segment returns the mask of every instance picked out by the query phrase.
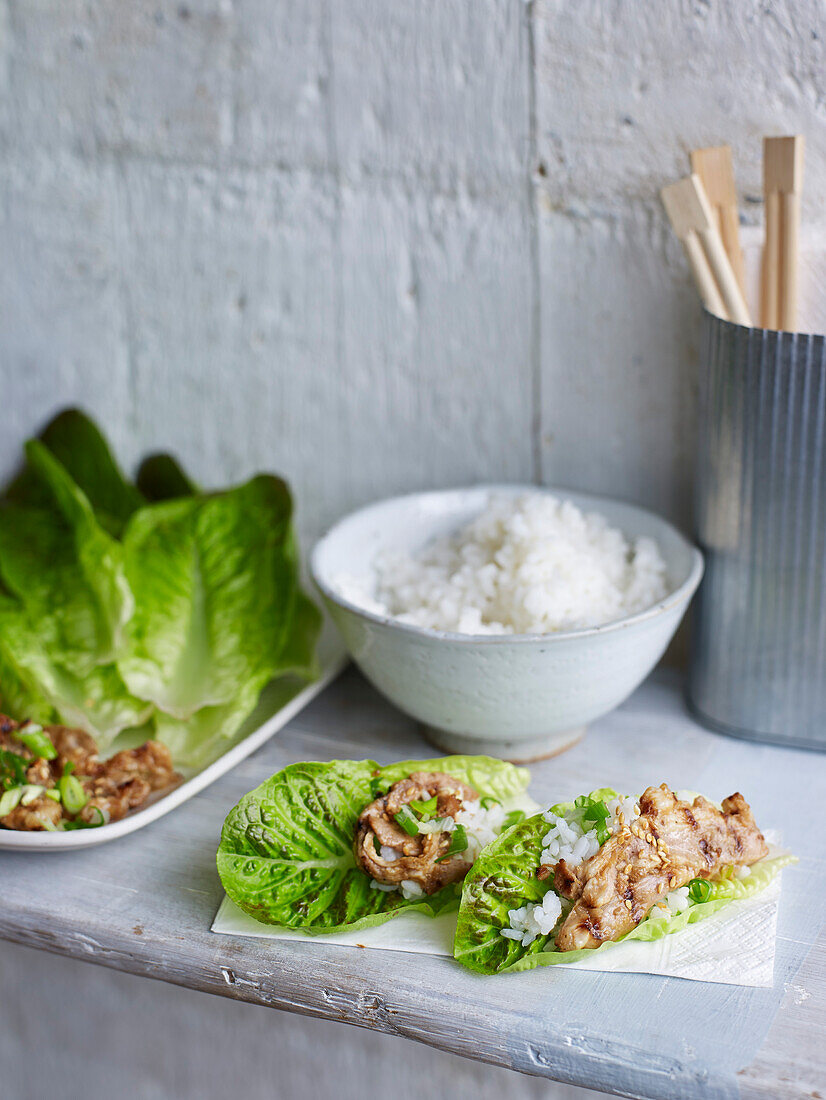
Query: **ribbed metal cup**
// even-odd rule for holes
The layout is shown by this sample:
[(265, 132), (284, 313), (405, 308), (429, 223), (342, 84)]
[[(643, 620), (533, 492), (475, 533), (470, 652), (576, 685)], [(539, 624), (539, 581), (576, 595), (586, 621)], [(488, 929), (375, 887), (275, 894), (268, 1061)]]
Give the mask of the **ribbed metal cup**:
[(688, 700), (701, 720), (725, 732), (752, 739), (826, 749), (826, 341), (824, 337), (746, 328), (706, 314), (701, 369), (700, 431), (696, 491), (696, 537), (706, 559), (706, 572), (695, 603)]

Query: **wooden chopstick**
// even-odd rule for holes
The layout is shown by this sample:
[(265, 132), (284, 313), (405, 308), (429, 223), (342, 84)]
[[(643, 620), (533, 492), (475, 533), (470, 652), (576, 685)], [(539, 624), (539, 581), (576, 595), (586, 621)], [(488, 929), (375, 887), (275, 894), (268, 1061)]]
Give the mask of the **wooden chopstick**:
[(797, 326), (798, 300), (798, 262), (800, 209), (804, 156), (804, 139), (802, 135), (776, 138), (764, 138), (763, 153), (763, 178), (765, 209), (765, 240), (763, 257), (761, 295), (761, 324), (767, 328), (794, 332)]
[(739, 216), (731, 147), (726, 145), (693, 150), (690, 155), (691, 170), (700, 177), (715, 215), (724, 247), (729, 259), (742, 294), (745, 296), (745, 268), (739, 233)]
[(723, 318), (747, 326), (751, 323), (747, 305), (722, 242), (714, 214), (699, 176), (692, 175), (666, 187), (661, 192), (661, 197), (675, 233), (682, 242), (703, 302), (708, 310)]

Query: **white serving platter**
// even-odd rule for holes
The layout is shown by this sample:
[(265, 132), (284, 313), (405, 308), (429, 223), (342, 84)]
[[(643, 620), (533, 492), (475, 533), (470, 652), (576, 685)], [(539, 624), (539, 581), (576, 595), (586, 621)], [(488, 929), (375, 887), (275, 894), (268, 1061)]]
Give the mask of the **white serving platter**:
[(327, 619), (318, 646), (320, 677), (302, 688), (300, 680), (287, 677), (275, 681), (264, 690), (255, 711), (244, 724), (245, 736), (224, 754), (201, 770), (186, 776), (182, 784), (145, 807), (116, 822), (91, 829), (65, 832), (45, 832), (0, 830), (0, 850), (49, 851), (64, 851), (90, 847), (125, 836), (163, 817), (214, 782), (260, 747), (302, 710), (341, 672), (347, 662), (345, 650), (332, 624)]

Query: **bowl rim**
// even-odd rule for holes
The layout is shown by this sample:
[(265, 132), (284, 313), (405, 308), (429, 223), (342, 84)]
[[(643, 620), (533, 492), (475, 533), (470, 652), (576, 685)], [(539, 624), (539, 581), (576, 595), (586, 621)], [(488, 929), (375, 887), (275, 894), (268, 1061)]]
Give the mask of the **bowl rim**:
[[(555, 644), (616, 632), (660, 616), (682, 603), (688, 604), (700, 583), (704, 570), (704, 559), (700, 549), (669, 521), (651, 510), (623, 500), (561, 487), (515, 483), (481, 483), (472, 485), (404, 493), (374, 501), (342, 516), (315, 542), (309, 558), (310, 573), (314, 584), (322, 596), (338, 606), (376, 625), (393, 629), (419, 638), (446, 641), (456, 644), (487, 645), (520, 644)], [(513, 494), (535, 492), (593, 502), (595, 512), (601, 504), (618, 505), (650, 517), (667, 528), (691, 553), (691, 566), (687, 577), (681, 584), (652, 606), (634, 614), (591, 627), (545, 634), (532, 633), (510, 634), (472, 634), (441, 630), (404, 622), (391, 615), (384, 615), (358, 605), (338, 592), (319, 575), (318, 559), (323, 549), (345, 523), (386, 505), (430, 497), (446, 496), (466, 492), (498, 492)]]

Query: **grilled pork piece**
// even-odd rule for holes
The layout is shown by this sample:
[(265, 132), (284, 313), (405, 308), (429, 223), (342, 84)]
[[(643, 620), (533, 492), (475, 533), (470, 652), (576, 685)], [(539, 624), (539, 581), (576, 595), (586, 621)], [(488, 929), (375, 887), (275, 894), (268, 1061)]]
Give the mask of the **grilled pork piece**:
[[(24, 724), (0, 714), (0, 748), (15, 753), (27, 761), (26, 782), (53, 789), (69, 763), (90, 799), (77, 816), (89, 823), (99, 825), (102, 813), (104, 821), (115, 821), (143, 805), (152, 793), (175, 787), (182, 777), (174, 770), (169, 749), (159, 742), (149, 741), (137, 748), (123, 751), (104, 761), (100, 761), (95, 740), (83, 730), (57, 725), (45, 726), (45, 731), (57, 752), (56, 759), (38, 758), (12, 735)], [(63, 816), (62, 804), (42, 795), (25, 806), (21, 804), (0, 820), (0, 827), (23, 830), (39, 830), (60, 824)]]
[(558, 891), (575, 902), (556, 937), (556, 948), (563, 951), (597, 947), (602, 941), (615, 940), (635, 927), (664, 893), (684, 885), (694, 878), (710, 878), (725, 865), (749, 865), (764, 857), (769, 850), (742, 795), (736, 792), (722, 803), (722, 812), (700, 795), (691, 803), (679, 799), (664, 783), (658, 788), (649, 787), (639, 800), (641, 814), (603, 844), (598, 853), (572, 871), (562, 859), (556, 866), (553, 883)]
[(143, 805), (153, 791), (158, 791), (177, 785), (181, 777), (174, 771), (169, 749), (161, 743), (150, 741), (137, 748), (120, 752), (103, 762), (97, 764), (93, 773), (82, 780), (84, 788), (90, 797), (79, 816), (85, 821), (94, 823), (99, 816), (96, 811), (100, 810), (108, 821), (116, 821), (123, 817), (131, 810)]
[[(381, 883), (395, 885), (405, 880), (416, 881), (429, 896), (446, 885), (464, 878), (472, 864), (455, 855), (438, 863), (450, 846), (450, 832), (409, 835), (396, 823), (394, 815), (412, 800), (425, 801), (437, 795), (436, 817), (454, 816), (461, 808), (463, 802), (478, 799), (478, 793), (451, 775), (435, 772), (417, 772), (391, 786), (387, 793), (368, 804), (359, 816), (354, 844), (355, 857), (360, 867), (375, 880)], [(397, 858), (388, 860), (376, 851), (376, 843), (400, 853)]]

